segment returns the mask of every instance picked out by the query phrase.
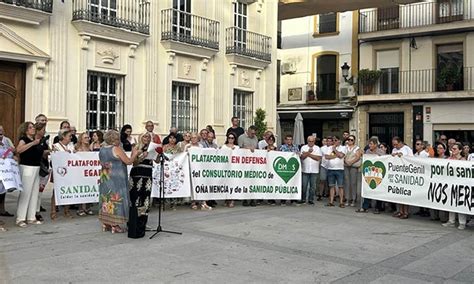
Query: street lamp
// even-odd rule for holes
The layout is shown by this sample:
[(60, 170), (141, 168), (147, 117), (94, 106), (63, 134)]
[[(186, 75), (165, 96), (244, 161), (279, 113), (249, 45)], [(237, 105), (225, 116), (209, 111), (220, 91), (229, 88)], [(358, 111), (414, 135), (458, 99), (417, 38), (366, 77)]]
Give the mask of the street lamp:
[(354, 79), (353, 77), (347, 78), (349, 77), (349, 73), (350, 67), (347, 63), (348, 62), (344, 62), (344, 64), (345, 65), (341, 66), (342, 73), (342, 77), (343, 77), (345, 82), (350, 83), (348, 84), (353, 85), (354, 83)]

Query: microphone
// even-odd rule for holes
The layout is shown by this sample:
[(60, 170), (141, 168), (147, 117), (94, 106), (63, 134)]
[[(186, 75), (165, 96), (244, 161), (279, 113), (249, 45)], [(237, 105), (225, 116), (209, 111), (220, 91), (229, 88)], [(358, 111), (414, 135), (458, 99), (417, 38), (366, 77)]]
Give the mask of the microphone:
[(165, 155), (162, 147), (161, 146), (156, 148), (155, 149), (155, 150), (161, 158), (167, 161), (169, 161), (169, 158)]

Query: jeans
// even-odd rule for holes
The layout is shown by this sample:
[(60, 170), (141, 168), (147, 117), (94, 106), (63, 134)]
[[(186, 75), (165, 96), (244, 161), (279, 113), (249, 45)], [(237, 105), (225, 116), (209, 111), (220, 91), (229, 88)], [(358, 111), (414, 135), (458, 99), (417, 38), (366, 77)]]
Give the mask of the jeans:
[[(366, 198), (364, 198), (362, 206), (362, 208), (366, 210), (368, 209), (370, 204), (372, 201), (372, 199)], [(375, 208), (379, 210), (383, 209), (382, 208), (383, 203), (382, 201), (376, 200), (376, 203)]]
[[(314, 202), (314, 197), (316, 190), (317, 185), (318, 187), (319, 173), (303, 173), (302, 178), (302, 197), (301, 199), (304, 203), (308, 197), (308, 202)], [(308, 190), (308, 186), (309, 188), (309, 193)]]
[(344, 168), (344, 178), (345, 192), (346, 200), (355, 203), (357, 199), (358, 191), (358, 185), (360, 174), (359, 169), (354, 167), (346, 166)]
[(344, 170), (328, 170), (327, 178), (329, 187), (336, 187), (336, 183), (337, 185), (337, 187), (342, 188), (344, 187)]

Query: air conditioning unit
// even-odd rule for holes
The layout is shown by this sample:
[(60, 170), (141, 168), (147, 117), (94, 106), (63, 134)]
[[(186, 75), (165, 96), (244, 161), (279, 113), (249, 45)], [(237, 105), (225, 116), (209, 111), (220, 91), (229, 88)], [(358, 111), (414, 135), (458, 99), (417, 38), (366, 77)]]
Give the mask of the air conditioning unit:
[(350, 85), (345, 85), (340, 88), (340, 99), (343, 100), (347, 100), (351, 98), (356, 96), (356, 95), (355, 91), (354, 86)]
[(285, 62), (287, 63), (283, 63), (281, 67), (281, 73), (284, 74), (292, 74), (296, 73), (296, 64), (293, 62)]

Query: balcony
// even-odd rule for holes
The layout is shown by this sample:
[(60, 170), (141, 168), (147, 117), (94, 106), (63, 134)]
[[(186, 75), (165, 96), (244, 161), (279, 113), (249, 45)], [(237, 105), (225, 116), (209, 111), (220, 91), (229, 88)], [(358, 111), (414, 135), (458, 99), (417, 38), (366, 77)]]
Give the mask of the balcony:
[(42, 22), (50, 17), (52, 12), (53, 4), (53, 0), (0, 0), (0, 19), (5, 19), (9, 20), (16, 21), (28, 24), (38, 25)]
[(161, 40), (166, 49), (172, 51), (183, 54), (198, 55), (202, 57), (209, 57), (219, 50), (219, 22), (175, 9), (167, 9), (161, 11)]
[(236, 27), (231, 27), (226, 29), (226, 54), (228, 57), (230, 62), (233, 62), (238, 65), (245, 65), (256, 68), (264, 68), (271, 63), (271, 56), (272, 48), (271, 44), (272, 38), (267, 36), (252, 32)]
[(306, 104), (334, 104), (339, 102), (339, 83), (333, 84), (328, 84), (318, 83), (312, 82), (314, 83), (307, 83), (306, 88)]
[(397, 38), (409, 35), (414, 36), (434, 35), (445, 33), (451, 31), (455, 32), (473, 30), (472, 20), (474, 20), (474, 1), (468, 0), (447, 0), (442, 2), (425, 2), (401, 6), (364, 11), (360, 12), (359, 27), (359, 39), (364, 40), (390, 38)]
[(448, 68), (392, 72), (382, 72), (382, 75), (375, 84), (365, 84), (360, 81), (359, 88), (359, 93), (358, 102), (385, 101), (405, 101), (430, 100), (474, 99), (474, 67), (465, 67), (463, 68), (448, 69)]
[[(137, 44), (147, 38), (150, 32), (150, 1), (146, 0), (118, 0), (109, 2), (96, 0), (73, 0), (73, 23), (78, 31), (82, 34), (89, 35), (102, 38), (115, 40), (121, 42), (133, 44)], [(101, 6), (104, 2), (108, 3), (108, 6)]]

